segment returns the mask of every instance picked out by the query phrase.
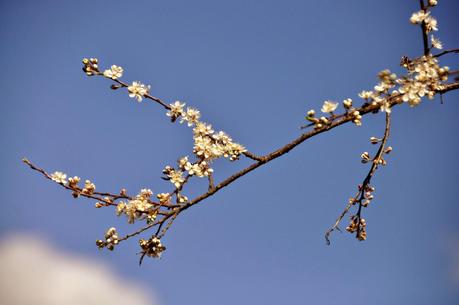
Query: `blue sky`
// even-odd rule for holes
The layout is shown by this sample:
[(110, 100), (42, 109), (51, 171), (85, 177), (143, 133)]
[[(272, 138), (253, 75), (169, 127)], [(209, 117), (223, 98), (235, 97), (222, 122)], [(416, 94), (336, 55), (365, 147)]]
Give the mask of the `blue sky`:
[[(98, 190), (117, 191), (123, 186), (133, 193), (146, 186), (156, 193), (171, 189), (160, 177), (162, 167), (191, 152), (191, 130), (169, 122), (163, 110), (153, 103), (137, 103), (124, 92), (110, 90), (108, 80), (86, 77), (81, 71), (82, 57), (98, 57), (102, 66), (117, 64), (125, 68), (125, 81), (139, 80), (152, 86), (152, 94), (171, 102), (178, 99), (201, 110), (204, 120), (225, 131), (255, 154), (268, 153), (298, 136), (306, 110), (319, 108), (325, 99), (357, 98), (357, 92), (374, 87), (377, 72), (388, 67), (398, 74), (401, 55), (416, 56), (422, 52), (421, 31), (407, 20), (418, 7), (418, 1), (306, 1), (195, 1), (5, 1), (0, 4), (1, 67), (0, 96), (4, 114), (0, 123), (2, 212), (0, 216), (1, 237), (16, 232), (34, 233), (65, 251), (103, 261), (119, 274), (153, 288), (162, 304), (224, 305), (229, 304), (403, 304), (456, 304), (459, 300), (459, 254), (457, 134), (458, 92), (447, 93), (445, 103), (425, 101), (413, 110), (405, 105), (394, 109), (391, 143), (394, 149), (385, 168), (377, 172), (375, 200), (365, 213), (368, 224), (368, 240), (361, 243), (348, 234), (333, 234), (331, 246), (326, 246), (323, 236), (365, 175), (368, 168), (358, 162), (361, 153), (371, 149), (368, 138), (383, 133), (383, 115), (366, 116), (362, 127), (344, 126), (304, 143), (289, 154), (248, 175), (180, 216), (163, 241), (168, 248), (161, 261), (147, 260), (139, 269), (137, 240), (129, 241), (112, 253), (98, 251), (93, 243), (113, 224), (122, 232), (134, 230), (124, 219), (117, 219), (111, 209), (94, 209), (93, 202), (82, 199), (75, 201), (69, 194), (26, 168), (20, 161), (24, 156), (51, 171), (58, 170), (95, 181)], [(440, 20), (438, 36), (447, 48), (459, 47), (458, 2), (442, 0), (432, 14)], [(215, 167), (217, 178), (224, 178), (249, 162), (244, 159), (238, 163), (218, 162)], [(459, 61), (451, 56), (441, 63), (457, 69)], [(198, 185), (189, 194), (201, 193)]]

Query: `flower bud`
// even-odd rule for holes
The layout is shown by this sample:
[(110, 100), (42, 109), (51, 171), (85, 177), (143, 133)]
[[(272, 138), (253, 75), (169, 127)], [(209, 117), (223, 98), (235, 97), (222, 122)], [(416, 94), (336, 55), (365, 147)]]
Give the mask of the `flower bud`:
[(343, 102), (343, 106), (344, 104), (345, 109), (350, 109), (352, 106), (352, 99), (348, 98), (349, 99), (345, 99)]
[(380, 139), (375, 137), (371, 137), (370, 140), (370, 141), (372, 144), (376, 144), (382, 140)]

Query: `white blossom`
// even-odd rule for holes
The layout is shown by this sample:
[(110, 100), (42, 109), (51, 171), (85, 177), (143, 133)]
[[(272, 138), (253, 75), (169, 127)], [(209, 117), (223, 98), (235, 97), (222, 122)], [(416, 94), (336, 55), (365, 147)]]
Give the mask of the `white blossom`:
[(105, 77), (113, 79), (121, 78), (123, 74), (123, 68), (115, 65), (112, 65), (111, 68), (104, 71), (103, 74)]
[(442, 49), (443, 47), (442, 42), (437, 38), (432, 35), (431, 34), (431, 38), (432, 46), (437, 49)]
[(196, 124), (199, 120), (201, 115), (200, 114), (199, 110), (192, 108), (187, 108), (186, 112), (184, 114), (180, 123), (182, 123), (185, 121), (187, 121), (187, 125), (191, 127), (192, 126)]
[(178, 117), (182, 116), (184, 111), (183, 108), (185, 105), (185, 103), (180, 103), (180, 101), (175, 101), (175, 103), (169, 105), (171, 109), (165, 114), (170, 117), (172, 121), (175, 121)]
[(167, 176), (169, 176), (171, 183), (173, 183), (177, 189), (178, 188), (185, 182), (185, 179), (183, 177), (183, 172), (179, 170), (178, 171), (174, 170)]
[(423, 22), (421, 21), (424, 21), (430, 13), (428, 12), (426, 13), (425, 11), (421, 10), (420, 11), (413, 13), (410, 19), (410, 22), (414, 24), (419, 24)]
[(427, 16), (427, 17), (424, 21), (426, 25), (426, 31), (429, 32), (434, 31), (438, 31), (437, 25), (437, 21), (434, 17), (430, 16)]
[(365, 90), (361, 91), (358, 95), (360, 95), (358, 96), (364, 99), (368, 99), (368, 98), (372, 97), (373, 93), (372, 91), (366, 91)]
[(51, 179), (56, 182), (61, 184), (65, 184), (67, 181), (67, 175), (65, 173), (58, 171), (57, 171), (52, 174), (51, 175)]
[(96, 188), (95, 184), (93, 183), (89, 180), (85, 180), (85, 184), (83, 190), (82, 188), (82, 193), (88, 195), (92, 195), (94, 192)]
[(331, 101), (325, 101), (321, 109), (322, 112), (325, 113), (330, 113), (336, 110), (339, 104)]
[(391, 113), (391, 107), (389, 102), (385, 101), (384, 100), (384, 104), (383, 102), (380, 108), (380, 110), (387, 113)]
[(147, 86), (143, 84), (138, 81), (134, 81), (131, 86), (128, 86), (129, 96), (129, 97), (137, 99), (138, 102), (141, 102), (143, 97), (149, 92), (150, 88), (149, 84), (148, 86)]

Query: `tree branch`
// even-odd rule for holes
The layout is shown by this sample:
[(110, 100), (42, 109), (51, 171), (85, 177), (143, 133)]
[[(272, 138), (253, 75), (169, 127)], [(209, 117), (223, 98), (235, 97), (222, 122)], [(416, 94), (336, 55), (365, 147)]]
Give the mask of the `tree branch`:
[[(423, 46), (424, 54), (426, 57), (429, 53), (429, 49), (427, 33), (427, 29), (425, 21), (422, 21), (421, 25), (423, 41)], [(423, 0), (419, 0), (421, 9), (423, 11), (426, 13), (427, 11), (427, 9), (425, 5)]]

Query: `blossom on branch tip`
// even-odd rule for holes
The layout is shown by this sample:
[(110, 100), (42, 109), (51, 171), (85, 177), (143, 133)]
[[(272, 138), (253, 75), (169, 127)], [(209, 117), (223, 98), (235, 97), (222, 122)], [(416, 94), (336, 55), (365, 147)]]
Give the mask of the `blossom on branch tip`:
[(115, 246), (119, 243), (118, 232), (117, 234), (116, 228), (112, 227), (106, 231), (106, 232), (104, 236), (105, 237), (105, 241), (99, 240), (96, 241), (96, 245), (101, 249), (105, 247), (109, 250), (113, 251)]
[(83, 71), (85, 72), (87, 76), (92, 76), (96, 74), (99, 74), (100, 72), (98, 68), (98, 60), (97, 58), (93, 58), (87, 59), (89, 58), (84, 58), (82, 61), (84, 66), (83, 67)]

